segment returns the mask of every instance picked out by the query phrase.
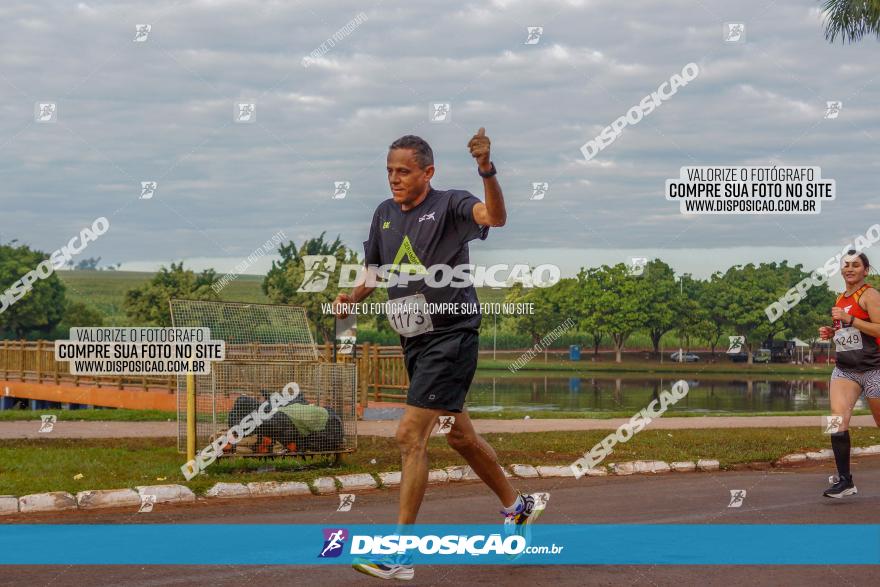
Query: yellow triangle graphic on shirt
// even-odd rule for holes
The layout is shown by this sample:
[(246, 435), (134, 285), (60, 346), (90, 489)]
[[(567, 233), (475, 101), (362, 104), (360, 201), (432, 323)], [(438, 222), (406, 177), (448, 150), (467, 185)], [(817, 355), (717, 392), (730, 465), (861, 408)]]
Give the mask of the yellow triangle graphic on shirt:
[[(427, 274), (427, 271), (415, 252), (409, 238), (405, 235), (392, 263), (392, 270), (398, 270), (402, 273), (406, 273), (414, 275), (421, 274)], [(406, 257), (408, 263), (400, 263)]]

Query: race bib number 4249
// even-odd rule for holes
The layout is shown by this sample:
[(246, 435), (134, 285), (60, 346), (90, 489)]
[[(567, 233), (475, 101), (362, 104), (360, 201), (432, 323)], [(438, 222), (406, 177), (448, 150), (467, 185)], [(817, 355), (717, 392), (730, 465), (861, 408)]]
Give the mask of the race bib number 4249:
[(861, 331), (853, 327), (847, 327), (835, 331), (834, 340), (837, 352), (844, 351), (848, 351), (861, 350), (863, 347)]
[(430, 315), (426, 311), (426, 301), (423, 294), (416, 294), (389, 301), (387, 315), (392, 328), (400, 335), (406, 337), (413, 337), (424, 333), (433, 331), (433, 326)]

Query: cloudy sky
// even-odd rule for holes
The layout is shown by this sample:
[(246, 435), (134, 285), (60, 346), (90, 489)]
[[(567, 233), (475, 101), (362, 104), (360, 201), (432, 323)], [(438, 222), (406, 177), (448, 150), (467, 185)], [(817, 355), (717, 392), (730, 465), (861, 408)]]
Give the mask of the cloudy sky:
[[(50, 252), (101, 215), (110, 218), (111, 230), (82, 254), (133, 269), (151, 269), (174, 260), (227, 271), (279, 230), (297, 242), (325, 231), (360, 249), (375, 205), (389, 196), (384, 167), (388, 144), (403, 134), (418, 134), (432, 143), (437, 165), (434, 187), (468, 189), (482, 198), (481, 185), (465, 144), (481, 125), (487, 129), (509, 210), (508, 225), (474, 248), (474, 260), (486, 262), (556, 262), (568, 273), (580, 266), (625, 261), (632, 255), (665, 258), (679, 270), (702, 275), (743, 261), (788, 259), (816, 267), (880, 218), (877, 193), (880, 85), (880, 51), (874, 38), (849, 47), (825, 42), (818, 1), (614, 1), (376, 2), (151, 2), (7, 2), (0, 5), (0, 156), (3, 243), (14, 238)], [(684, 216), (663, 195), (664, 181), (685, 165), (761, 165), (820, 165), (824, 177), (836, 179), (838, 197), (812, 216)], [(588, 163), (579, 148), (689, 62), (698, 63), (700, 75)], [(57, 103), (57, 122), (37, 123), (34, 112), (36, 103)], [(745, 22), (745, 42), (724, 42), (725, 22)], [(234, 122), (237, 102), (256, 104), (254, 123)], [(431, 103), (450, 103), (450, 121), (431, 122)], [(545, 199), (531, 201), (533, 181), (550, 183)], [(363, 12), (356, 30), (320, 45)], [(837, 119), (825, 119), (826, 101), (844, 103)], [(141, 200), (141, 181), (157, 181), (155, 196)], [(133, 42), (136, 24), (151, 24), (146, 42)], [(351, 182), (345, 199), (333, 199), (335, 181)], [(527, 27), (544, 27), (538, 43), (526, 44)], [(321, 54), (305, 68), (302, 58), (316, 51)]]

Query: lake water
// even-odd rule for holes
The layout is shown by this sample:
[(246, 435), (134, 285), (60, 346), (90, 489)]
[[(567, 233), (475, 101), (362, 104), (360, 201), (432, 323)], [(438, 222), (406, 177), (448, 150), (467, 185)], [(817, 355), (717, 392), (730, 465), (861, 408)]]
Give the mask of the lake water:
[[(649, 404), (661, 390), (669, 390), (676, 378), (650, 376), (617, 378), (612, 375), (596, 377), (569, 377), (565, 376), (498, 378), (476, 377), (468, 396), (468, 409), (473, 412), (518, 411), (571, 411), (576, 412), (611, 411), (636, 412)], [(669, 412), (715, 412), (746, 413), (772, 411), (791, 412), (810, 410), (828, 410), (828, 379), (780, 381), (768, 381), (758, 378), (689, 380), (689, 394), (670, 408)]]

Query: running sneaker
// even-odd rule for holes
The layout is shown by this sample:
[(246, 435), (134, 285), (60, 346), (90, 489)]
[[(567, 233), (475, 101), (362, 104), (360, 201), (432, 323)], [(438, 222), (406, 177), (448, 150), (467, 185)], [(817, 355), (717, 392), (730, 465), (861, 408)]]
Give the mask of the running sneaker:
[[(549, 493), (536, 493), (534, 494), (522, 494), (522, 504), (513, 512), (507, 512), (501, 509), (501, 513), (505, 518), (504, 523), (505, 533), (508, 535), (517, 535), (525, 537), (527, 546), (531, 541), (531, 532), (530, 525), (535, 522), (546, 507), (549, 500)], [(520, 554), (512, 556), (514, 559), (519, 558)]]
[(848, 496), (857, 494), (858, 492), (853, 482), (852, 475), (840, 478), (833, 476), (828, 480), (832, 482), (832, 486), (827, 489), (823, 494), (826, 497), (839, 499)]
[(352, 565), (355, 570), (364, 574), (383, 579), (412, 580), (414, 577), (414, 570), (409, 557), (397, 556), (388, 556), (371, 559), (363, 558), (355, 558)]

